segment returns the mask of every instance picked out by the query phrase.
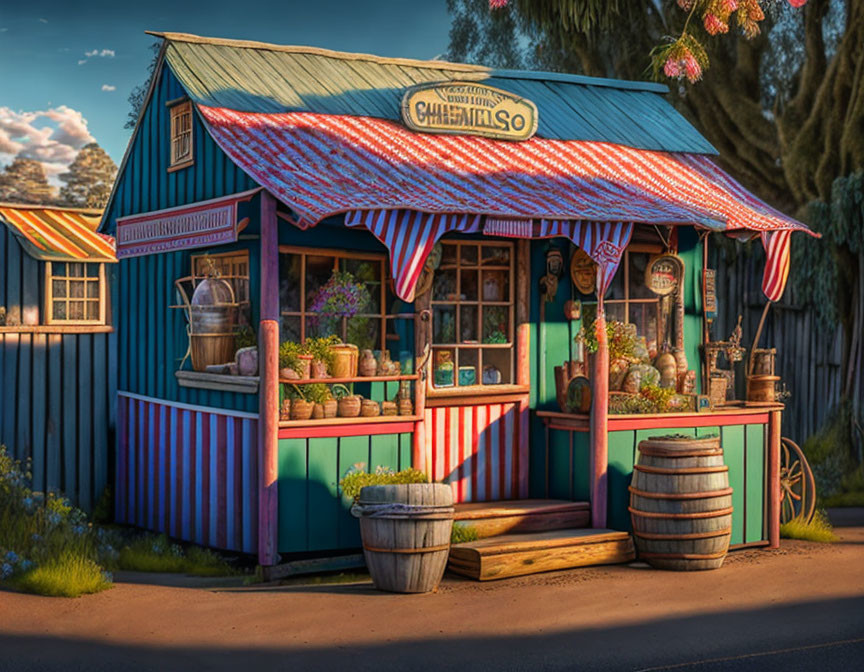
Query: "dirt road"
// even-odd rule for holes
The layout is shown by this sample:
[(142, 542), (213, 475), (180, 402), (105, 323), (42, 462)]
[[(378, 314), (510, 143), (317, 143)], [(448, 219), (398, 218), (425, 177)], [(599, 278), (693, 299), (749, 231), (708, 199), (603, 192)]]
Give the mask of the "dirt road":
[(785, 541), (779, 551), (745, 551), (732, 554), (722, 569), (713, 572), (675, 573), (620, 566), (569, 571), (483, 584), (447, 578), (437, 594), (411, 596), (383, 594), (361, 584), (307, 587), (252, 587), (233, 591), (122, 583), (104, 593), (71, 601), (0, 592), (0, 670), (268, 670), (492, 670), (599, 669), (788, 670), (864, 669), (864, 527), (838, 529), (843, 541), (833, 545)]

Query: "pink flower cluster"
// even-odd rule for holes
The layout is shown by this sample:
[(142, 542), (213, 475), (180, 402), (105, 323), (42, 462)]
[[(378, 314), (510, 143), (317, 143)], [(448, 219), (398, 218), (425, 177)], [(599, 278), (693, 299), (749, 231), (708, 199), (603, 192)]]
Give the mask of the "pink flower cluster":
[(677, 57), (671, 54), (664, 65), (664, 74), (668, 77), (675, 79), (681, 79), (686, 77), (690, 83), (694, 83), (702, 78), (702, 68), (691, 52), (687, 51)]
[(490, 9), (498, 9), (506, 7), (508, 4), (509, 0), (489, 0), (489, 5)]

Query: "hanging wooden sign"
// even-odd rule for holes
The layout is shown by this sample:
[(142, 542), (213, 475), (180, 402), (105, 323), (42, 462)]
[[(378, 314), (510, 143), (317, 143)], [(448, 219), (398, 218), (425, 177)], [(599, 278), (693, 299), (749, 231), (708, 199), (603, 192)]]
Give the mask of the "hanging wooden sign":
[(683, 275), (684, 265), (680, 258), (673, 254), (663, 254), (651, 258), (646, 268), (645, 277), (645, 285), (655, 294), (663, 296), (673, 293), (679, 286)]
[(407, 91), (403, 98), (401, 109), (403, 122), (412, 130), (430, 133), (477, 135), (499, 139), (520, 141), (530, 139), (538, 128), (538, 110), (534, 103), (506, 91), (474, 82), (438, 82), (414, 87)]
[(587, 295), (596, 292), (597, 263), (583, 250), (577, 247), (571, 259), (570, 268), (571, 279), (576, 288), (583, 294)]
[(716, 286), (716, 269), (705, 268), (703, 278), (703, 301), (705, 318), (709, 320), (715, 319), (717, 315)]

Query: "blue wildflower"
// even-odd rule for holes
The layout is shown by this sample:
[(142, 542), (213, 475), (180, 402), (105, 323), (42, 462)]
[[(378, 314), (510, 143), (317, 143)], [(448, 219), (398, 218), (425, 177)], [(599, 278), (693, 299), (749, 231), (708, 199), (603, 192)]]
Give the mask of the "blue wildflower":
[(34, 565), (32, 561), (28, 559), (23, 559), (19, 564), (20, 571), (25, 572), (29, 571)]
[(42, 539), (41, 535), (35, 533), (31, 535), (31, 540), (35, 543), (39, 543)]
[(163, 551), (162, 547), (158, 543), (154, 543), (152, 546), (152, 552), (157, 554), (161, 554)]
[(11, 564), (7, 563), (3, 563), (0, 567), (0, 580), (5, 579), (11, 576), (14, 570)]
[(48, 523), (53, 526), (58, 525), (61, 521), (61, 515), (56, 512), (52, 512), (48, 514), (47, 519)]
[(12, 565), (16, 564), (19, 560), (19, 556), (15, 552), (10, 550), (6, 554), (5, 558), (6, 562)]
[(102, 576), (105, 581), (109, 582), (113, 582), (113, 576), (112, 572), (105, 570), (102, 571)]
[(77, 525), (72, 528), (73, 533), (77, 535), (82, 535), (87, 530), (86, 526), (81, 525)]
[(33, 505), (33, 500), (31, 497), (27, 497), (22, 500), (22, 504), (25, 508), (29, 510)]

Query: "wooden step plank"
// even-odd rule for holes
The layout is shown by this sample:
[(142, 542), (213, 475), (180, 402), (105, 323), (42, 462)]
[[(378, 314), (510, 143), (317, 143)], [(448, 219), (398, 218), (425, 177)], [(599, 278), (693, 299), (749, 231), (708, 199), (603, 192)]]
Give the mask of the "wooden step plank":
[(586, 527), (590, 524), (590, 510), (587, 502), (576, 502), (564, 500), (520, 500), (512, 501), (457, 504), (455, 518), (457, 524), (472, 528), (481, 539), (506, 534)]
[[(497, 549), (470, 547), (490, 540), (452, 546), (448, 569), (457, 574), (483, 581), (586, 566), (631, 562), (635, 557), (634, 544), (629, 534), (607, 530), (561, 530), (553, 532), (568, 533), (572, 536), (546, 532), (540, 535), (508, 535), (506, 544)], [(544, 546), (540, 539), (534, 538), (521, 545), (512, 538), (550, 536), (549, 543)], [(569, 538), (572, 543), (564, 545), (559, 543)], [(510, 549), (505, 552), (497, 552), (503, 548)]]
[(519, 500), (461, 503), (455, 506), (455, 520), (469, 520), (524, 515), (543, 514), (567, 511), (578, 511), (589, 510), (589, 502), (579, 501), (544, 499), (530, 499), (526, 500)]
[(557, 547), (582, 545), (610, 541), (615, 541), (630, 538), (628, 533), (614, 530), (585, 528), (577, 529), (570, 528), (523, 534), (506, 535), (457, 544), (451, 546), (451, 553), (460, 557), (471, 554), (490, 555), (505, 553), (544, 550)]

